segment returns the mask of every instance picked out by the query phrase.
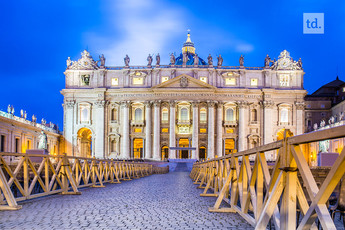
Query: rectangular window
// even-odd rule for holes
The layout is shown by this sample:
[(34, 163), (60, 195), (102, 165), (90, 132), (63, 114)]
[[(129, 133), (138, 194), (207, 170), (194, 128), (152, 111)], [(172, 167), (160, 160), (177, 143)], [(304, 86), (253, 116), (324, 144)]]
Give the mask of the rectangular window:
[(0, 152), (5, 152), (5, 135), (1, 135), (0, 144)]
[(29, 140), (27, 140), (27, 149), (31, 149), (31, 141)]
[(225, 80), (225, 84), (228, 85), (236, 85), (236, 79), (234, 78), (226, 78)]
[(208, 131), (205, 129), (200, 129), (200, 133), (206, 133)]
[(167, 128), (162, 128), (162, 133), (168, 133), (169, 131), (169, 129)]
[(252, 78), (250, 82), (250, 85), (253, 86), (258, 86), (258, 79), (256, 78)]
[(114, 86), (118, 86), (118, 78), (112, 78), (111, 81), (111, 85)]
[(169, 79), (169, 77), (165, 76), (161, 78), (161, 81), (162, 83), (168, 81)]
[(15, 152), (18, 153), (19, 153), (20, 147), (20, 140), (21, 139), (17, 138), (15, 140)]
[(133, 85), (142, 85), (143, 83), (143, 77), (134, 77), (133, 80)]
[(289, 85), (289, 75), (287, 74), (284, 74), (280, 75), (280, 86), (284, 87), (288, 87)]
[(226, 129), (226, 133), (233, 133), (235, 131), (232, 129)]
[(200, 81), (207, 83), (207, 77), (200, 77)]
[(189, 127), (179, 127), (179, 133), (182, 134), (188, 134), (189, 132)]

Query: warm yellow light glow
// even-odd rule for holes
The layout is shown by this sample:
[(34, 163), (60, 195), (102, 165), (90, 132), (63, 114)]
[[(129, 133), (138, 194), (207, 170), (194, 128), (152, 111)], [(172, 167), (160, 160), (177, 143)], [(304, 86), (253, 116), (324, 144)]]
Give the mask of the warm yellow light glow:
[(256, 78), (252, 78), (250, 83), (252, 87), (253, 86), (257, 86), (258, 84), (258, 79)]
[(168, 81), (169, 79), (169, 77), (166, 76), (162, 77), (162, 81), (161, 79), (162, 83)]
[(232, 72), (228, 72), (227, 75), (228, 76), (233, 76), (233, 73)]
[(206, 133), (208, 131), (205, 129), (200, 129), (200, 133)]
[(200, 77), (200, 81), (207, 83), (207, 77)]
[(232, 129), (226, 129), (226, 133), (233, 133), (235, 131)]
[(142, 129), (140, 128), (135, 128), (134, 132), (135, 130), (135, 133), (141, 133), (142, 131)]
[(226, 78), (225, 80), (225, 84), (228, 85), (236, 85), (236, 79), (234, 78)]
[(143, 83), (143, 78), (141, 77), (134, 77), (133, 80), (133, 84), (136, 85), (142, 85)]
[(117, 86), (118, 84), (118, 78), (112, 78), (111, 81), (111, 85), (113, 86)]
[(162, 128), (162, 133), (168, 133), (169, 131), (169, 129), (167, 128)]
[(135, 72), (136, 77), (137, 76), (140, 76), (142, 74), (139, 72)]

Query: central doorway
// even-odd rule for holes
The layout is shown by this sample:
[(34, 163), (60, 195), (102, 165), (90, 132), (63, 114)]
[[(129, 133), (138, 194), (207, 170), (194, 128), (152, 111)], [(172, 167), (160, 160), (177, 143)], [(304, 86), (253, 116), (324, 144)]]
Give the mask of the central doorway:
[[(179, 147), (182, 148), (188, 148), (189, 146), (189, 139), (187, 138), (183, 138), (179, 139)], [(188, 159), (189, 157), (189, 150), (179, 150), (179, 158), (182, 159)]]
[(133, 142), (133, 157), (136, 159), (141, 159), (143, 156), (143, 139), (141, 138), (135, 138)]
[(78, 131), (77, 136), (77, 149), (78, 153), (77, 155), (81, 157), (85, 157), (90, 158), (92, 155), (92, 133), (90, 129), (86, 128), (82, 128)]

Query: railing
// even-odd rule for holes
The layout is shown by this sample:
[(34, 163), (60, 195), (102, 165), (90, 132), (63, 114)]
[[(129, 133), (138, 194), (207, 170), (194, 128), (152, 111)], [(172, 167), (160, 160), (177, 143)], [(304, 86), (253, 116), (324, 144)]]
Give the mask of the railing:
[(192, 65), (185, 65), (187, 66), (179, 65), (163, 65), (155, 66), (157, 65), (153, 65), (151, 66), (110, 66), (106, 67), (106, 69), (111, 70), (133, 69), (135, 70), (138, 69), (138, 70), (143, 69), (162, 68), (205, 68), (224, 69), (234, 69), (238, 70), (242, 69), (251, 70), (262, 70), (265, 68), (263, 67), (252, 67), (232, 66), (221, 66), (213, 65), (215, 66), (203, 65), (196, 65), (198, 66)]
[[(152, 165), (144, 163), (104, 160), (92, 158), (72, 157), (65, 154), (56, 156), (35, 154), (0, 153), (0, 205), (0, 210), (16, 210), (21, 208), (16, 202), (39, 197), (58, 193), (65, 194), (81, 194), (78, 189), (89, 186), (98, 187), (104, 187), (104, 183), (121, 183), (120, 180), (129, 180), (146, 176), (152, 174)], [(6, 157), (17, 158), (18, 162), (14, 164), (9, 164), (5, 159)]]
[[(213, 196), (218, 198), (213, 207), (208, 208), (210, 212), (237, 212), (256, 229), (265, 229), (272, 218), (276, 229), (296, 229), (296, 222), (297, 210), (304, 215), (297, 229), (305, 229), (316, 228), (315, 223), (317, 217), (323, 229), (336, 229), (326, 204), (345, 171), (345, 147), (342, 151), (322, 184), (318, 187), (305, 158), (302, 149), (302, 145), (323, 140), (341, 138), (345, 137), (345, 126), (341, 126), (330, 129), (296, 136), (289, 137), (286, 130), (283, 140), (226, 156), (194, 164), (192, 171), (190, 175), (195, 184), (199, 184), (199, 188), (203, 189), (201, 196)], [(268, 164), (264, 153), (278, 150), (277, 159), (270, 173)], [(220, 207), (222, 201), (228, 203), (230, 207)], [(255, 157), (254, 164), (249, 161), (250, 156)], [(298, 171), (302, 178), (301, 183), (297, 176)]]

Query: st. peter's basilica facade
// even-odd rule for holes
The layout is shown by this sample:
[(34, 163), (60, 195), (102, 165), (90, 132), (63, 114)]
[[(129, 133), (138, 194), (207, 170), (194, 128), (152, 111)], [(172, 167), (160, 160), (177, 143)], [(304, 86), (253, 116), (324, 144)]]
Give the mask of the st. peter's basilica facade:
[[(289, 129), (295, 135), (302, 134), (304, 130), (304, 97), (306, 93), (303, 87), (303, 72), (301, 60), (295, 62), (286, 50), (282, 51), (275, 62), (266, 57), (264, 67), (245, 67), (242, 55), (239, 61), (239, 66), (222, 66), (223, 61), (220, 55), (214, 63), (211, 56), (204, 60), (198, 56), (189, 35), (183, 46), (181, 55), (177, 57), (171, 55), (169, 65), (160, 65), (160, 55), (153, 57), (149, 55), (146, 66), (131, 66), (129, 56), (124, 57), (125, 66), (119, 67), (105, 66), (105, 59), (102, 54), (99, 63), (95, 61), (86, 50), (82, 52), (82, 57), (77, 61), (67, 60), (66, 79), (66, 88), (61, 91), (64, 97), (64, 134), (67, 154), (77, 156), (93, 156), (101, 158), (119, 158), (168, 159), (183, 158), (198, 159), (211, 158), (250, 148), (281, 139), (284, 129)], [(271, 153), (268, 159), (275, 160), (275, 153)]]

